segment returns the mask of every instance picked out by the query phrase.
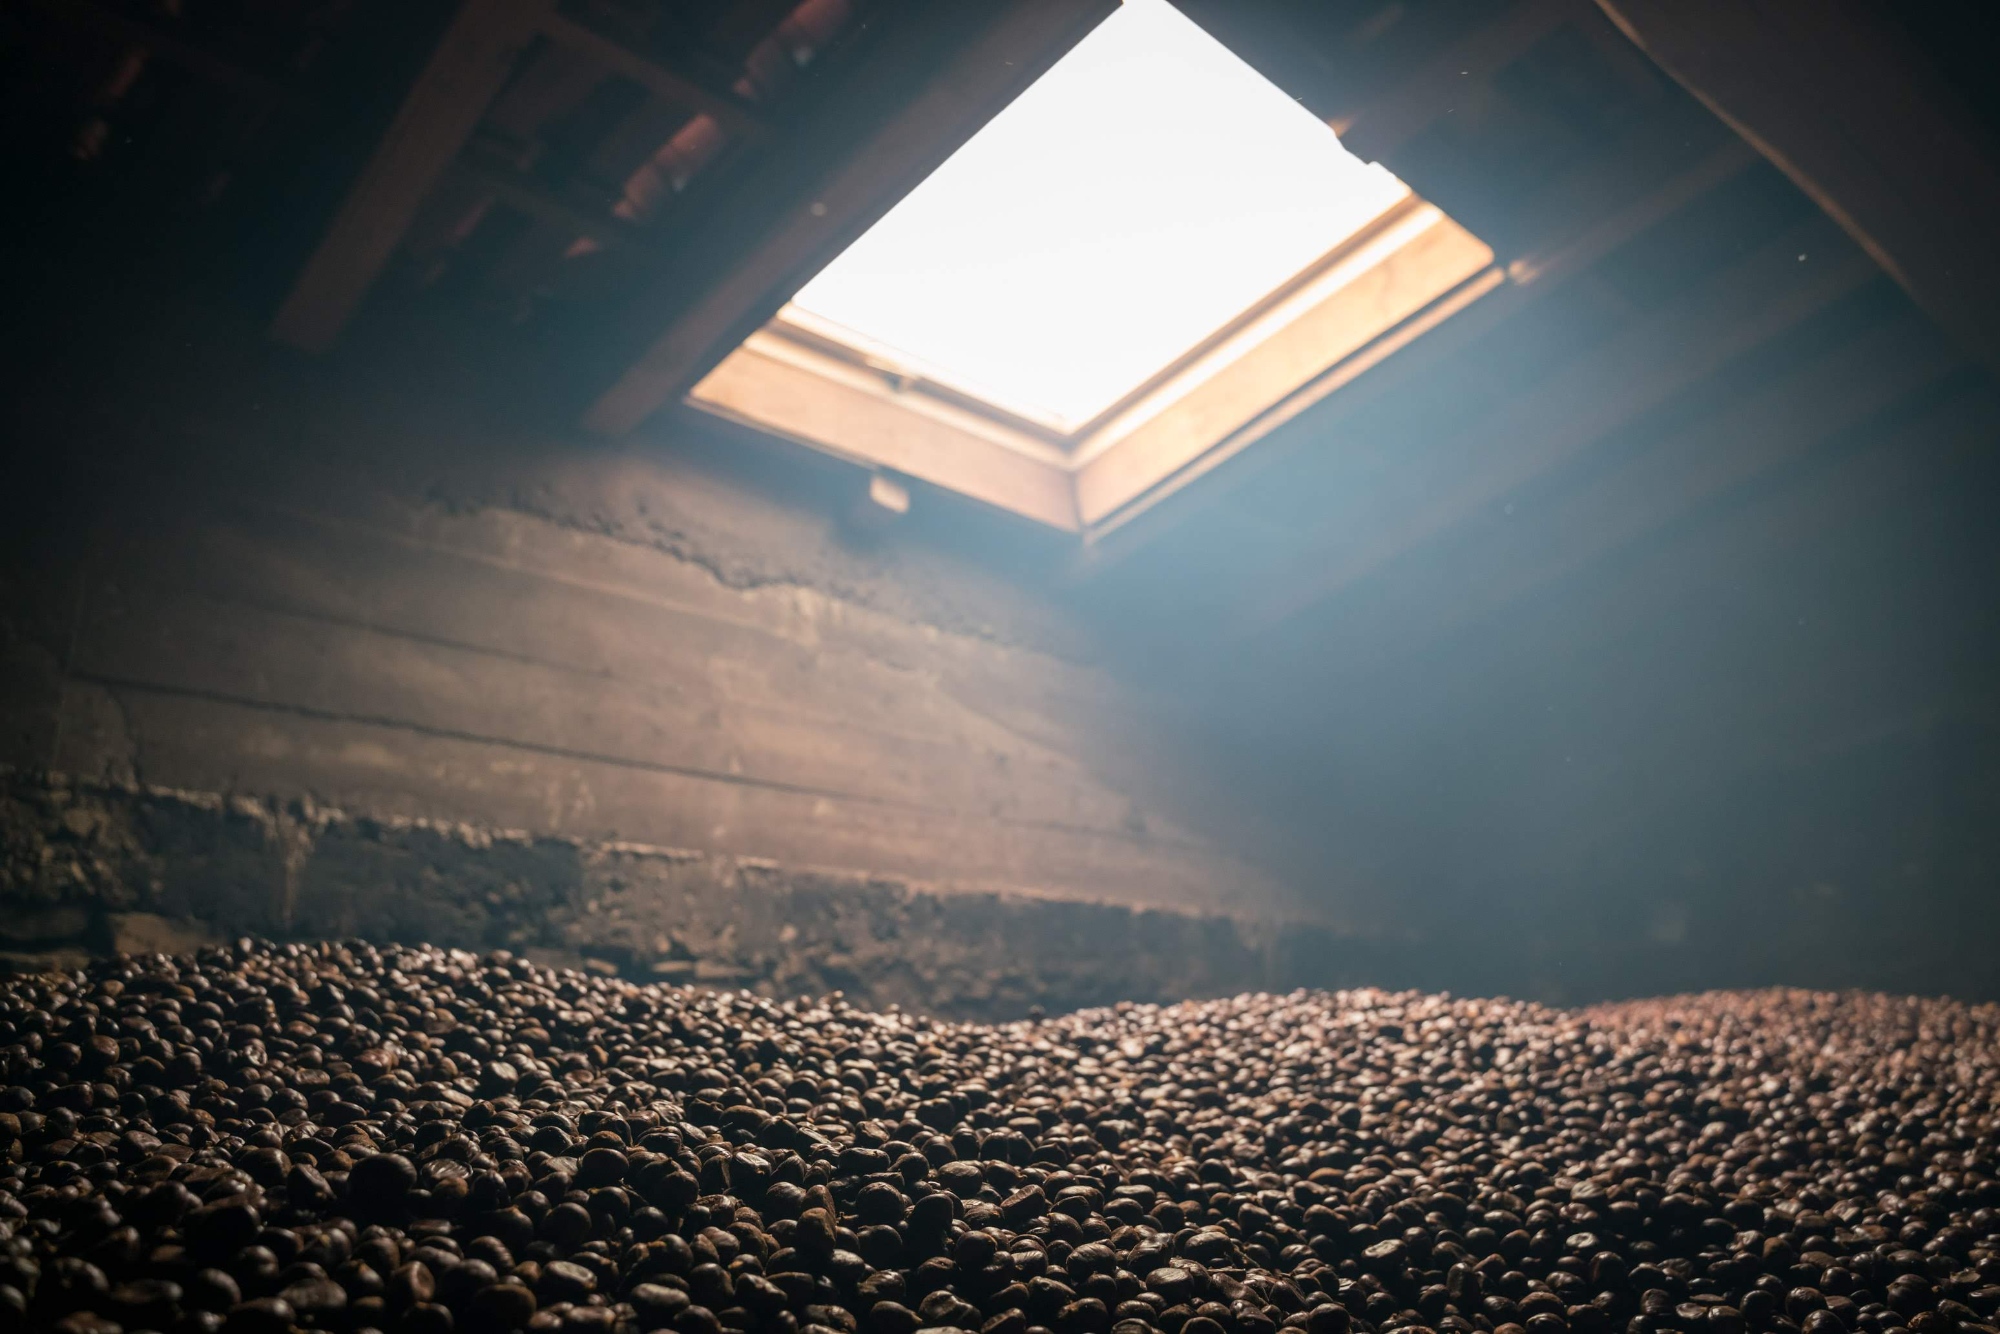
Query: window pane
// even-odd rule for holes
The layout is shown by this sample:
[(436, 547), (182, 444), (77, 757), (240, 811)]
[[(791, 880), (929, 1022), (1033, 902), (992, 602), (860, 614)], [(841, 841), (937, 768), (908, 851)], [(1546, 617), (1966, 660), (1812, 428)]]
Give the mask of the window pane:
[(1162, 0), (1129, 0), (798, 294), (793, 305), (888, 349), (934, 378), (1065, 430), (1074, 429), (1110, 406), (1408, 193), (1392, 175), (1345, 152), (1329, 128)]

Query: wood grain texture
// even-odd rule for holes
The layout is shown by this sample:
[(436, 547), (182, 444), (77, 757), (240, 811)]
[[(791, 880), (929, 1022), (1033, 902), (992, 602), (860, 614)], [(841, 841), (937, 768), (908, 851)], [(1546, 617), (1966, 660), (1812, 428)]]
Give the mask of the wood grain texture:
[(652, 843), (1006, 891), (1199, 910), (1275, 905), (1282, 896), (1265, 878), (1178, 823), (1126, 781), (1153, 747), (1144, 703), (1094, 669), (1029, 649), (936, 631), (796, 585), (733, 589), (689, 561), (503, 510), (456, 516), (389, 501), (316, 505), (248, 496), (188, 511), (162, 511), (102, 549), (93, 564), (69, 673), (78, 709), (113, 701), (123, 726), (73, 729), (58, 767), (100, 773), (113, 747), (149, 781), (199, 789), (301, 795), (354, 810)]
[(553, 0), (465, 0), (279, 311), (270, 328), (274, 339), (309, 352), (323, 351), (332, 345), (389, 261), (435, 181), (453, 161), (512, 70), (516, 59), (553, 5)]

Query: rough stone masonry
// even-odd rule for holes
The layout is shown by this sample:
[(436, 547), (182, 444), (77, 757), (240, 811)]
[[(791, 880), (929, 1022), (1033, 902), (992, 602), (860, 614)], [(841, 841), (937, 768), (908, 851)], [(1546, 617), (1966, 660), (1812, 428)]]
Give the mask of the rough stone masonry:
[[(20, 969), (74, 965), (111, 950), (173, 952), (243, 933), (304, 940), (346, 936), (517, 951), (632, 978), (746, 987), (781, 997), (845, 990), (855, 1002), (990, 1020), (1132, 999), (1151, 1000), (1346, 980), (1363, 968), (1363, 950), (1322, 925), (1273, 923), (1059, 898), (960, 890), (889, 876), (783, 865), (760, 859), (406, 819), (368, 818), (317, 805), (0, 771), (0, 960)], [(1374, 942), (1367, 963), (1394, 966), (1394, 949)]]

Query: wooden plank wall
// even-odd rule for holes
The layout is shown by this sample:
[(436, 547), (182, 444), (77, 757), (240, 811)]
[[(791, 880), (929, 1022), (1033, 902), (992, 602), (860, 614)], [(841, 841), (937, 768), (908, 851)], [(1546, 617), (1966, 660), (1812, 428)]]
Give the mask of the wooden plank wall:
[[(926, 623), (793, 581), (731, 587), (699, 560), (502, 505), (458, 511), (390, 490), (263, 481), (167, 498), (141, 495), (97, 519), (79, 580), (52, 768), (95, 775), (129, 762), (149, 784), (306, 798), (342, 809), (654, 844), (977, 887), (1185, 909), (1272, 910), (1283, 897), (1261, 874), (1180, 825), (1129, 780), (1167, 769), (1146, 704), (1094, 667), (1045, 649)], [(681, 478), (628, 456), (603, 459), (613, 488), (656, 487), (655, 508), (671, 510)], [(563, 455), (571, 478), (597, 465)]]

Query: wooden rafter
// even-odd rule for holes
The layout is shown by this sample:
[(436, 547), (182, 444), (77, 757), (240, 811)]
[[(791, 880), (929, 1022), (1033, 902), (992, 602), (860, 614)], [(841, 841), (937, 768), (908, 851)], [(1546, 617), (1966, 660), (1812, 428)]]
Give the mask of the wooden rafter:
[(963, 143), (1115, 7), (1115, 0), (1023, 0), (1006, 6), (848, 157), (791, 185), (795, 198), (778, 222), (687, 302), (631, 366), (596, 400), (585, 416), (586, 428), (607, 435), (624, 435), (691, 387), (743, 337), (774, 313), (805, 280)]
[(1893, 8), (1842, 0), (1598, 0), (1604, 12), (1664, 69), (1798, 184), (1929, 313), (1989, 367), (2000, 370), (2000, 259), (1993, 242), (2000, 233), (2000, 175), (1992, 148), (1938, 71), (1897, 23)]
[(477, 184), (480, 189), (526, 215), (578, 236), (586, 237), (608, 248), (628, 248), (637, 244), (640, 230), (605, 212), (571, 201), (530, 177), (464, 155), (451, 164), (452, 171)]
[(592, 57), (610, 71), (641, 85), (666, 102), (708, 114), (728, 132), (747, 138), (763, 138), (769, 128), (756, 111), (731, 94), (711, 89), (703, 83), (632, 49), (557, 10), (551, 10), (542, 21), (542, 30), (555, 41)]
[(273, 322), (272, 336), (306, 351), (322, 351), (334, 342), (390, 259), (427, 195), (445, 172), (456, 167), (517, 208), (608, 245), (627, 242), (630, 230), (609, 217), (598, 218), (527, 181), (460, 158), (482, 117), (509, 77), (522, 50), (539, 34), (576, 51), (616, 75), (638, 83), (659, 99), (711, 116), (726, 132), (752, 140), (769, 134), (765, 120), (741, 101), (631, 49), (558, 11), (554, 0), (465, 0)]
[(274, 320), (272, 337), (307, 351), (323, 351), (333, 343), (387, 263), (436, 180), (452, 163), (514, 67), (515, 61), (553, 7), (553, 0), (465, 0)]

